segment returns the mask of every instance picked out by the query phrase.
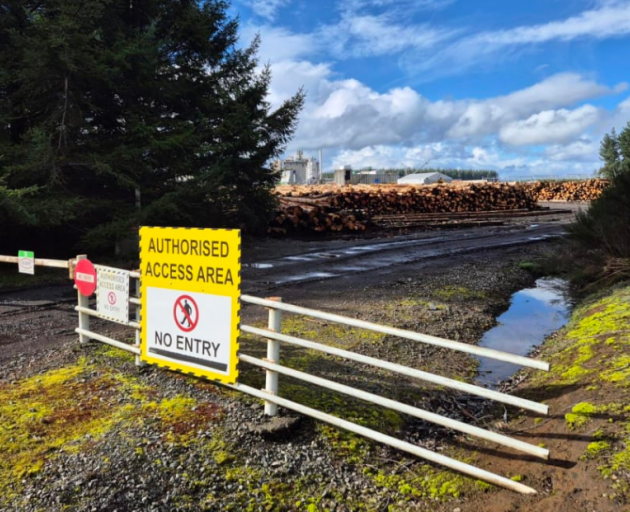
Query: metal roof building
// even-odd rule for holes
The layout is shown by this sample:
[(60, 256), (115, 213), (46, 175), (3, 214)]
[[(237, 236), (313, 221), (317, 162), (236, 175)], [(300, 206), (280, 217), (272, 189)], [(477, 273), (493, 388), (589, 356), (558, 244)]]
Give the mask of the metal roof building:
[(441, 180), (445, 183), (449, 183), (453, 181), (450, 177), (438, 172), (431, 173), (420, 173), (410, 174), (398, 179), (397, 184), (433, 184), (438, 182)]

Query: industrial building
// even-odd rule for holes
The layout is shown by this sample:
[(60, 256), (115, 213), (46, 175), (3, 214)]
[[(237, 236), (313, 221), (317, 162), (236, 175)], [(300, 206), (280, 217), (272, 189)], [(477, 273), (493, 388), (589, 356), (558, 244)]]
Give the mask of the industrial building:
[(294, 157), (290, 157), (284, 160), (278, 160), (272, 165), (273, 169), (281, 173), (280, 184), (316, 184), (321, 182), (321, 173), (320, 162), (314, 158), (305, 158), (302, 151), (298, 151)]
[(438, 172), (431, 173), (418, 173), (410, 174), (398, 179), (397, 184), (434, 184), (439, 182), (446, 183), (450, 183), (454, 180), (448, 176)]

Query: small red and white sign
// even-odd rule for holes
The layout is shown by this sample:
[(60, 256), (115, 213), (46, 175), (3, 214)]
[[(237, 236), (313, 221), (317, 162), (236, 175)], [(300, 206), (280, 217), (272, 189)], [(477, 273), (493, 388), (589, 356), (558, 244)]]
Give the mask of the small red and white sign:
[(173, 311), (174, 318), (178, 328), (184, 332), (190, 332), (194, 330), (199, 321), (199, 309), (195, 300), (189, 295), (182, 295), (176, 299)]
[(106, 319), (119, 323), (127, 325), (129, 322), (129, 289), (130, 273), (129, 271), (98, 265), (96, 265), (97, 279), (97, 288), (96, 293), (97, 311)]
[(85, 296), (91, 296), (96, 289), (97, 283), (96, 271), (94, 265), (87, 259), (78, 260), (75, 270), (75, 276), (74, 281), (80, 293)]

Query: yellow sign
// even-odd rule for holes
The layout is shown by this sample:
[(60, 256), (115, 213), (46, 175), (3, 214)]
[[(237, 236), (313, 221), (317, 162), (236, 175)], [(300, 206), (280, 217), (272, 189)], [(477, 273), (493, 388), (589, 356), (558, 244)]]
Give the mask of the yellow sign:
[(141, 227), (140, 236), (142, 327), (141, 359), (149, 363), (227, 383), (236, 383), (240, 302), (240, 230)]

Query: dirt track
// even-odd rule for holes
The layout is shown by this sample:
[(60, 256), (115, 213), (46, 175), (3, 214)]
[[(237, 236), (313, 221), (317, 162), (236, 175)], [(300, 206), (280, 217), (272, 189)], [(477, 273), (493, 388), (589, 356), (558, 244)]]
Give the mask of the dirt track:
[[(486, 252), (488, 258), (500, 258), (502, 250), (512, 247), (539, 243), (562, 235), (564, 226), (574, 215), (563, 213), (553, 216), (517, 221), (508, 226), (447, 231), (412, 232), (405, 235), (382, 233), (378, 238), (346, 240), (297, 240), (245, 239), (242, 251), (242, 292), (259, 296), (280, 295), (303, 304), (316, 305), (312, 299), (315, 293), (323, 299), (328, 289), (351, 295), (367, 283), (386, 282), (400, 278), (407, 273), (414, 274), (436, 268), (454, 267), (474, 253)], [(69, 280), (64, 284), (27, 288), (22, 290), (0, 289), (0, 362), (10, 359), (21, 353), (33, 353), (73, 339), (77, 316), (72, 309), (77, 303)], [(121, 328), (113, 324), (92, 320), (105, 333), (121, 332)], [(567, 203), (550, 203), (551, 207), (566, 210)], [(245, 312), (253, 308), (245, 307)]]

